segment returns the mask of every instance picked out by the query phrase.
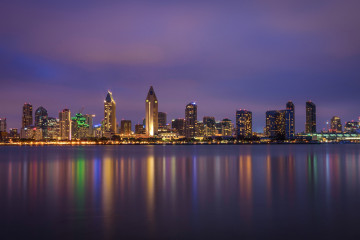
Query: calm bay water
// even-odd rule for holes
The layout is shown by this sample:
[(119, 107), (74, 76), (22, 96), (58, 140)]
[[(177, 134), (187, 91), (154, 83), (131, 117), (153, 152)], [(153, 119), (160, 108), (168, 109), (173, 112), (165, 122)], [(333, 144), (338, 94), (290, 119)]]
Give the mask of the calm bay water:
[(312, 237), (322, 239), (360, 239), (360, 145), (276, 145), (238, 146), (234, 145), (190, 146), (142, 146), (10, 147), (0, 147), (0, 229), (1, 239), (35, 238), (40, 239), (64, 239), (157, 238), (258, 239), (268, 238), (287, 239), (302, 239)]

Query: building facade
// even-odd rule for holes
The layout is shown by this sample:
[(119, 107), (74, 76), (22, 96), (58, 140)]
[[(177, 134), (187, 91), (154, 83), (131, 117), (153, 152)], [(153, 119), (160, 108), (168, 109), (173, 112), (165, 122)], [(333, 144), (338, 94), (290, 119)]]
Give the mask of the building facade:
[(166, 129), (167, 125), (166, 127), (167, 121), (167, 114), (164, 112), (158, 112), (158, 128), (161, 129)]
[(74, 118), (73, 116), (72, 119), (72, 124), (71, 130), (72, 128), (72, 134), (71, 138), (81, 140), (79, 139), (84, 139), (88, 138), (89, 129), (89, 125), (86, 123), (86, 119), (81, 113), (77, 113)]
[(337, 116), (333, 116), (331, 120), (331, 125), (330, 132), (333, 133), (342, 133), (342, 126), (340, 117)]
[(266, 114), (266, 136), (270, 138), (279, 139), (285, 139), (285, 111), (273, 110), (271, 111), (267, 111)]
[(295, 131), (295, 107), (293, 103), (294, 102), (288, 101), (286, 105), (286, 126), (286, 138), (289, 139), (294, 139), (295, 137), (296, 132)]
[(124, 136), (130, 136), (131, 134), (131, 120), (121, 120), (120, 134)]
[(0, 118), (0, 132), (7, 132), (7, 125), (6, 118)]
[(63, 109), (62, 112), (59, 113), (59, 132), (60, 130), (59, 136), (60, 140), (67, 140), (67, 141), (71, 140), (71, 113), (69, 109)]
[(33, 125), (33, 108), (31, 104), (30, 103), (26, 103), (23, 105), (22, 118), (22, 128), (28, 127)]
[(104, 112), (103, 129), (104, 133), (107, 137), (111, 137), (113, 134), (117, 133), (116, 124), (116, 104), (110, 91), (108, 91), (107, 95), (104, 101)]
[(151, 86), (148, 92), (145, 102), (145, 123), (146, 135), (149, 136), (153, 136), (158, 134), (158, 101), (156, 95), (152, 86)]
[(305, 132), (308, 133), (316, 133), (316, 106), (313, 102), (309, 101), (307, 102), (306, 103), (306, 117)]
[(186, 105), (185, 114), (185, 137), (188, 138), (192, 138), (196, 136), (196, 132), (197, 114), (197, 106), (195, 102), (193, 102)]
[(215, 136), (216, 132), (216, 124), (215, 117), (205, 116), (204, 118), (203, 116), (204, 132), (204, 136)]
[(247, 110), (243, 110), (241, 109), (236, 111), (236, 136), (242, 138), (251, 138), (252, 136), (252, 112)]
[(40, 106), (35, 112), (35, 127), (40, 128), (42, 131), (42, 136), (43, 138), (47, 138), (47, 133), (48, 119), (48, 115), (47, 111), (44, 107)]
[(179, 136), (185, 136), (185, 119), (179, 118), (177, 119), (173, 119), (171, 124), (171, 128), (177, 133), (178, 133)]
[(227, 118), (226, 118), (221, 121), (221, 135), (224, 136), (229, 136), (227, 137), (233, 136), (233, 124), (231, 120)]

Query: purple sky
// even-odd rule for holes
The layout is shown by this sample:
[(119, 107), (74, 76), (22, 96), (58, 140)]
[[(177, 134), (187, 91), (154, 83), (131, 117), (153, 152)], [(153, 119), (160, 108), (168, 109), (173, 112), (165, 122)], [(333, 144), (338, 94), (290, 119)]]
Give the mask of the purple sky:
[(245, 108), (253, 112), (254, 130), (261, 131), (265, 124), (265, 111), (284, 108), (287, 101), (292, 99), (296, 108), (296, 131), (303, 131), (305, 119), (305, 102), (311, 99), (318, 107), (318, 131), (325, 127), (325, 121), (336, 115), (340, 116), (343, 122), (355, 119), (360, 115), (360, 0), (312, 0), (290, 1), (286, 0), (202, 1), (106, 1), (79, 0), (73, 1), (54, 1), (2, 0), (0, 8), (0, 117), (8, 117), (8, 127), (20, 127), (22, 106), (26, 102), (31, 102), (35, 109), (41, 105), (47, 109), (50, 116), (57, 116), (60, 109), (69, 108), (75, 113), (84, 107), (83, 113), (96, 113), (95, 123), (99, 123), (103, 116), (103, 101), (109, 88), (117, 103), (117, 119), (129, 119), (138, 124), (144, 116), (145, 100), (149, 86), (153, 85), (159, 101), (159, 111), (168, 112), (168, 120), (184, 116), (185, 104), (195, 100), (198, 105), (198, 118), (208, 115), (220, 120), (226, 117), (234, 119), (236, 109)]

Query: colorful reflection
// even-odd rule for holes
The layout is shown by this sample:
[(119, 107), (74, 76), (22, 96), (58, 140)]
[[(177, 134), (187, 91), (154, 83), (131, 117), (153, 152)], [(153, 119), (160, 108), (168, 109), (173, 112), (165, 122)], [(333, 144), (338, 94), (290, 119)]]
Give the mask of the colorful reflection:
[(252, 229), (256, 222), (265, 219), (270, 219), (279, 214), (278, 209), (290, 211), (296, 209), (302, 214), (301, 210), (316, 206), (329, 216), (336, 214), (334, 206), (342, 202), (345, 196), (352, 196), (351, 201), (360, 195), (360, 150), (352, 148), (348, 151), (324, 148), (317, 149), (300, 147), (258, 148), (263, 146), (244, 146), (240, 149), (236, 146), (173, 146), (130, 146), (92, 147), (87, 148), (81, 147), (59, 149), (48, 147), (33, 149), (26, 149), (25, 153), (3, 152), (0, 164), (0, 189), (2, 193), (0, 200), (5, 215), (16, 212), (23, 216), (34, 213), (45, 217), (50, 215), (69, 229), (84, 229), (90, 226), (103, 237), (109, 238), (127, 233), (132, 229), (143, 229), (133, 234), (140, 237), (146, 234), (157, 237), (161, 228), (169, 225), (169, 229), (177, 229), (176, 223), (180, 221), (183, 229), (193, 229), (205, 223), (222, 225), (222, 221), (226, 221), (226, 216), (231, 216), (233, 223)]

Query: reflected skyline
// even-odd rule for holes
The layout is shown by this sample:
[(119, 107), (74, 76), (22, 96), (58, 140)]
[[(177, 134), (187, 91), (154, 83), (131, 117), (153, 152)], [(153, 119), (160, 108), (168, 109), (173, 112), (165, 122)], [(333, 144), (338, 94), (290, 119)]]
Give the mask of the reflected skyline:
[[(38, 222), (42, 222), (50, 216), (53, 223), (62, 223), (63, 232), (86, 229), (91, 225), (94, 236), (109, 238), (121, 236), (136, 236), (169, 237), (176, 232), (185, 237), (187, 231), (203, 236), (201, 229), (206, 226), (218, 226), (218, 232), (228, 231), (230, 227), (240, 226), (244, 227), (243, 233), (247, 236), (262, 236), (255, 230), (265, 222), (268, 229), (277, 229), (293, 213), (307, 220), (310, 208), (317, 217), (309, 222), (318, 221), (322, 215), (327, 217), (323, 224), (337, 223), (344, 216), (352, 215), (347, 210), (359, 202), (360, 171), (359, 162), (360, 150), (354, 145), (346, 145), (346, 152), (342, 146), (285, 146), (176, 146), (172, 147), (148, 146), (137, 148), (132, 146), (78, 147), (59, 148), (53, 147), (25, 147), (16, 152), (10, 147), (1, 149), (0, 173), (1, 207), (7, 217), (16, 219), (21, 218), (20, 224), (25, 224), (34, 213)], [(268, 221), (281, 217), (278, 221)], [(342, 214), (339, 219), (335, 214)], [(237, 232), (233, 229), (228, 234)]]

